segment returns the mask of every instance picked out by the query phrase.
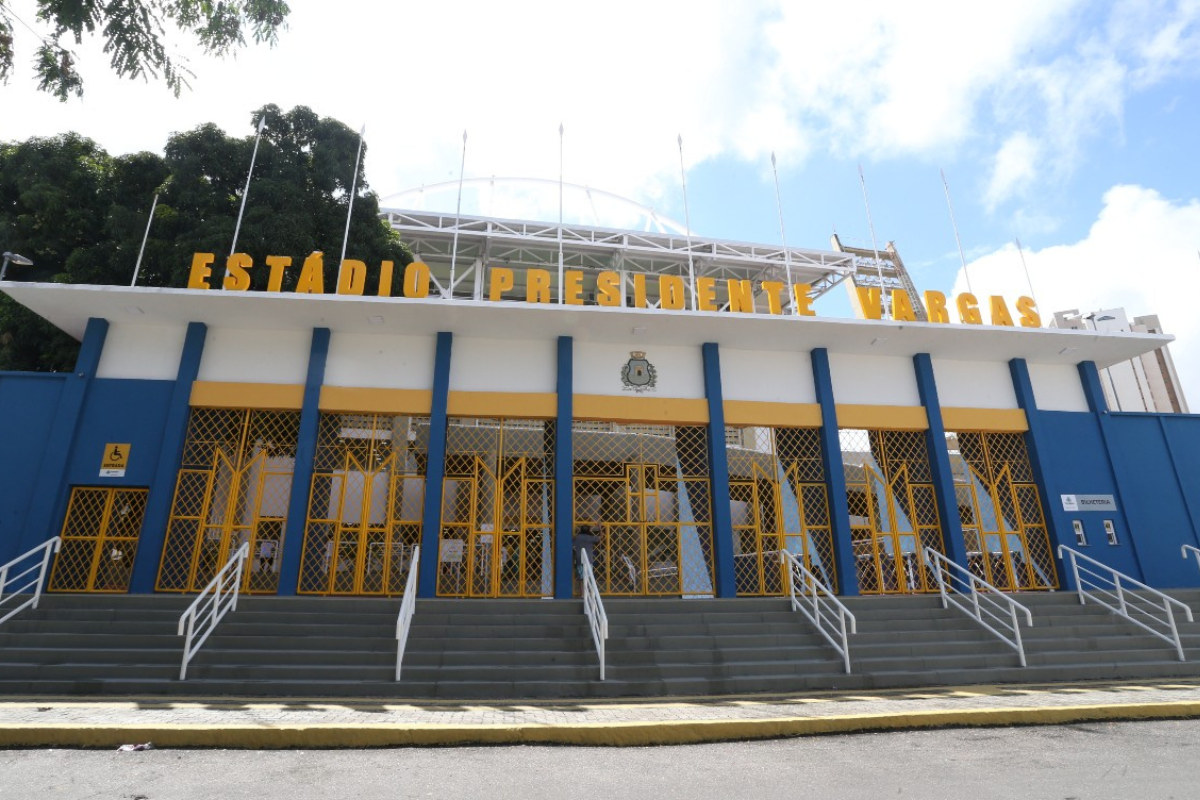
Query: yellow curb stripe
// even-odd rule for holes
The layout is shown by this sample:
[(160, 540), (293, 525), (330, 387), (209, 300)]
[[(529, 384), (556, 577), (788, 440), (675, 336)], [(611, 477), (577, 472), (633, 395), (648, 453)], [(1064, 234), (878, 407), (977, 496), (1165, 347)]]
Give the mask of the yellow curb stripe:
[(875, 731), (964, 726), (1042, 725), (1104, 720), (1135, 720), (1200, 717), (1200, 702), (1179, 702), (1020, 708), (987, 708), (769, 719), (598, 723), (594, 724), (454, 725), (420, 724), (211, 725), (8, 724), (0, 727), (0, 747), (115, 747), (125, 743), (151, 741), (158, 747), (210, 747), (251, 749), (384, 747), (391, 746), (448, 746), (474, 744), (546, 744), (600, 746), (635, 746), (680, 744)]

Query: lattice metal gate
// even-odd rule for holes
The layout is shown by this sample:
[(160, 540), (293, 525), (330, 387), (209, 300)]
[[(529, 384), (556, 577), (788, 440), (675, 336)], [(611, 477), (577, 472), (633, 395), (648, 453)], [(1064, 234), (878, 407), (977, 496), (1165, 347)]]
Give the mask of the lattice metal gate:
[(726, 442), (730, 479), (729, 490), (733, 520), (735, 576), (738, 595), (780, 595), (786, 592), (783, 569), (778, 552), (782, 547), (796, 555), (819, 578), (836, 591), (837, 583), (834, 563), (827, 486), (820, 448), (819, 431), (814, 429), (755, 427), (726, 428)]
[(936, 581), (922, 551), (927, 546), (945, 552), (924, 431), (842, 430), (840, 436), (847, 489), (852, 541), (860, 592), (867, 594), (930, 592), (937, 590)]
[(1009, 432), (959, 432), (946, 435), (953, 470), (958, 510), (962, 523), (969, 568), (977, 575), (1002, 590), (1052, 589), (1058, 586), (1053, 554), (1043, 515), (1040, 494), (1036, 484), (1023, 435)]
[(241, 590), (253, 593), (277, 592), (281, 552), (293, 474), (300, 416), (298, 412), (193, 408), (172, 507), (157, 583), (158, 591), (201, 591), (242, 542), (250, 542), (250, 556)]
[(450, 418), (447, 431), (446, 462), (438, 560), (437, 595), (460, 597), (547, 597), (553, 595), (553, 584), (554, 422), (528, 419), (478, 419)]
[(321, 414), (298, 592), (335, 595), (402, 595), (414, 548), (420, 544), (430, 421), (425, 417), (366, 414)]
[(62, 548), (55, 558), (47, 589), (54, 592), (79, 592), (120, 593), (128, 591), (146, 506), (148, 491), (143, 488), (118, 488), (74, 487), (72, 491), (62, 533)]
[(595, 573), (601, 593), (612, 595), (713, 595), (713, 559), (707, 427), (700, 426), (636, 425), (576, 421), (574, 431), (574, 526), (600, 528), (600, 540), (595, 549)]

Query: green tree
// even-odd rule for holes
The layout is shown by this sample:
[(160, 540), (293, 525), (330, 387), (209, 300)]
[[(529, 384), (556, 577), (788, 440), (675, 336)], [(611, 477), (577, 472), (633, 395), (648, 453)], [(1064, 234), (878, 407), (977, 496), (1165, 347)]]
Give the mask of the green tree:
[[(0, 146), (0, 244), (33, 259), (35, 267), (10, 268), (8, 279), (127, 285), (131, 280), (153, 196), (160, 194), (137, 282), (142, 286), (185, 287), (194, 252), (216, 253), (219, 267), (230, 248), (255, 136), (233, 138), (209, 123), (169, 138), (163, 156), (146, 152), (113, 158), (91, 141), (73, 134)], [(266, 255), (292, 255), (295, 266), (285, 277), (285, 290), (294, 287), (303, 258), (315, 250), (326, 252), (328, 291), (335, 291), (328, 268), (340, 254), (359, 135), (334, 119), (320, 117), (304, 106), (285, 112), (270, 104), (252, 113), (251, 131), (265, 115), (267, 124), (259, 150), (237, 249), (253, 257), (252, 290), (267, 287)], [(66, 370), (72, 367), (77, 344), (3, 295), (0, 299), (0, 369)], [(347, 255), (370, 265), (367, 292), (376, 293), (380, 261), (394, 261), (393, 294), (400, 295), (401, 267), (413, 260), (397, 235), (379, 217), (378, 199), (369, 189), (360, 164)]]
[[(37, 0), (36, 22), (50, 26), (49, 36), (44, 36), (33, 58), (40, 88), (65, 101), (70, 95), (83, 96), (83, 79), (75, 68), (76, 54), (61, 43), (65, 40), (79, 46), (86, 37), (101, 36), (113, 71), (121, 77), (163, 80), (177, 97), (194, 74), (180, 59), (169, 54), (168, 26), (194, 34), (205, 54), (220, 57), (246, 45), (247, 35), (256, 43), (274, 44), (290, 10), (285, 0), (64, 0)], [(0, 0), (0, 81), (7, 83), (14, 64), (13, 22), (17, 18), (7, 2)]]

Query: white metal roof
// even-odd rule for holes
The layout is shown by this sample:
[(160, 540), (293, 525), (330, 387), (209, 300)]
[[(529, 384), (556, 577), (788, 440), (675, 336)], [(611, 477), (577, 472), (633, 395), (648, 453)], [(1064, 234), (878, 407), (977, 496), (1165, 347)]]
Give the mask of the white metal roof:
[(1151, 351), (1174, 340), (1170, 335), (863, 320), (583, 306), (568, 306), (464, 300), (387, 298), (349, 296), (7, 282), (0, 283), (0, 290), (77, 339), (82, 337), (89, 316), (124, 324), (178, 326), (197, 320), (215, 328), (297, 330), (326, 327), (336, 332), (423, 335), (446, 330), (461, 336), (535, 340), (569, 334), (580, 340), (646, 345), (696, 345), (713, 341), (726, 348), (788, 352), (823, 347), (833, 352), (908, 357), (923, 352), (937, 358), (1002, 362), (1018, 356), (1037, 363), (1072, 364), (1092, 359), (1102, 368)]

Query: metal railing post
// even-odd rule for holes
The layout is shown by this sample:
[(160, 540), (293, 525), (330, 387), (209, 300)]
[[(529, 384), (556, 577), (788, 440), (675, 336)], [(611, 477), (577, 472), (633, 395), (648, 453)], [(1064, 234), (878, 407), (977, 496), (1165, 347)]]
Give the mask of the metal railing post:
[[(49, 569), (51, 555), (61, 550), (61, 537), (55, 536), (0, 566), (0, 606), (32, 590), (30, 597), (0, 617), (1, 624), (28, 607), (37, 609)], [(14, 576), (10, 578), (10, 572), (13, 567), (31, 561), (40, 550), (41, 555), (39, 560), (21, 570)], [(9, 587), (10, 581), (19, 585)]]

